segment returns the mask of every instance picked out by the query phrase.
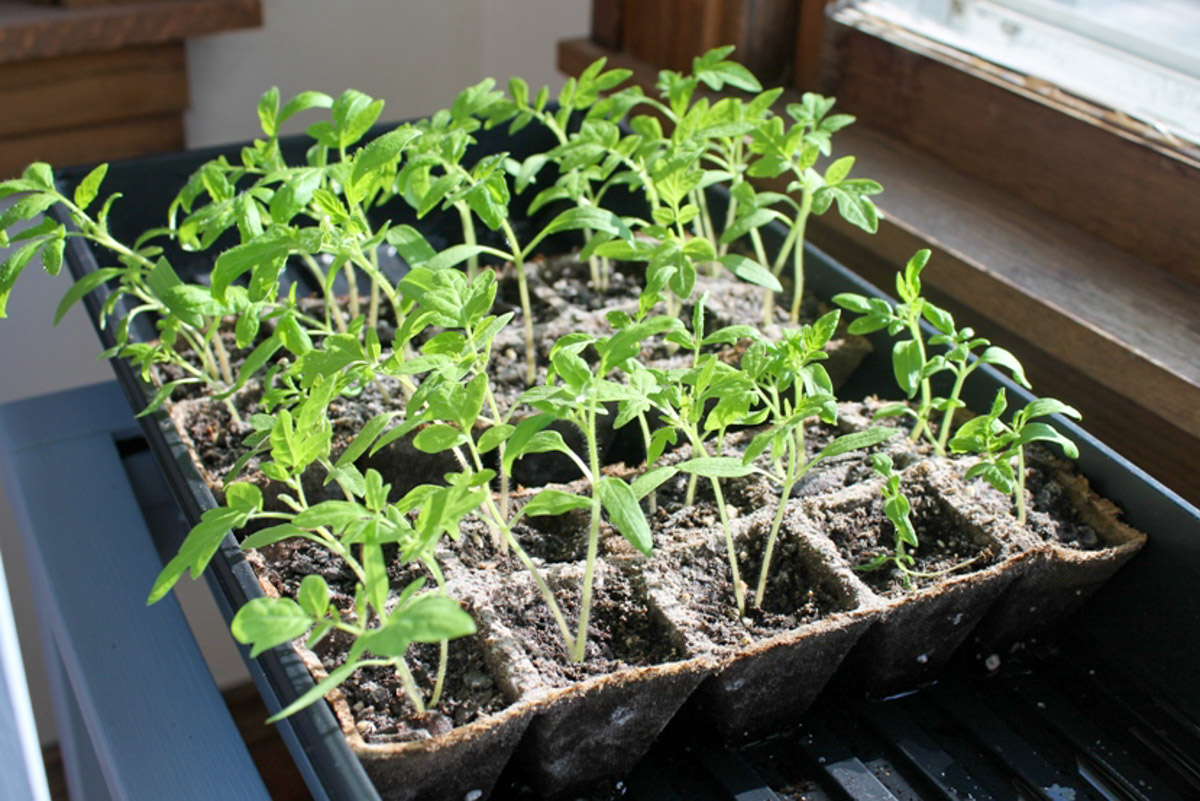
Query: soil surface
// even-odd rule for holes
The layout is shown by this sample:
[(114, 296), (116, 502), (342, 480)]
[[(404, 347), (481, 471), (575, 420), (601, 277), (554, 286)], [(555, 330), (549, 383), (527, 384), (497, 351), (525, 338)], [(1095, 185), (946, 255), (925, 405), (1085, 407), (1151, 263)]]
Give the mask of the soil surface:
[[(911, 519), (919, 544), (915, 551), (909, 550), (915, 561), (912, 570), (924, 575), (910, 576), (912, 589), (920, 589), (934, 585), (941, 579), (977, 571), (997, 562), (1001, 555), (1000, 546), (984, 533), (972, 527), (955, 513), (934, 487), (923, 481), (907, 481), (902, 479), (901, 488), (912, 506)], [(856, 567), (867, 563), (880, 555), (894, 552), (895, 528), (883, 513), (883, 496), (873, 493), (867, 505), (852, 496), (813, 504), (806, 510), (814, 517), (818, 529), (831, 539), (849, 565)], [(860, 578), (877, 593), (886, 597), (897, 597), (909, 591), (902, 573), (890, 562), (880, 569), (859, 572)]]
[[(353, 713), (358, 731), (368, 743), (402, 742), (429, 739), (505, 708), (508, 704), (486, 662), (477, 637), (465, 637), (449, 642), (446, 684), (440, 704), (418, 716), (395, 671), (388, 667), (366, 667), (355, 672), (340, 688)], [(305, 575), (321, 575), (329, 584), (332, 603), (347, 616), (352, 616), (355, 576), (338, 557), (306, 540), (289, 540), (259, 549), (265, 565), (264, 577), (282, 597), (295, 598)], [(426, 693), (434, 686), (440, 661), (438, 645), (417, 644), (411, 647), (405, 659), (419, 688)], [(334, 631), (313, 649), (328, 673), (345, 662), (351, 641), (348, 635)], [(403, 588), (421, 572), (407, 569), (402, 576), (394, 565), (389, 571), (393, 586)]]
[[(588, 678), (610, 674), (627, 667), (650, 666), (683, 660), (687, 656), (658, 616), (651, 613), (641, 582), (620, 568), (601, 562), (596, 567), (584, 662), (571, 664), (558, 627), (548, 607), (526, 572), (510, 573), (478, 570), (454, 575), (453, 584), (475, 608), (485, 606), (499, 623), (514, 633), (535, 668), (543, 685), (561, 688)], [(576, 564), (545, 572), (546, 579), (574, 636), (580, 606), (583, 566)]]

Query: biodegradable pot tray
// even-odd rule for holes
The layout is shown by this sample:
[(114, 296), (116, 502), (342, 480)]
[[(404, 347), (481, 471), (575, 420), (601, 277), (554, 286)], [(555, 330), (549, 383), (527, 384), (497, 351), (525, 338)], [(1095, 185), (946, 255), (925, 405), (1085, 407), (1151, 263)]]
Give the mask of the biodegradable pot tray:
[[(364, 799), (391, 797), (394, 787), (376, 787), (364, 765), (374, 758), (357, 756), (330, 706), (316, 703), (279, 725), (315, 796), (327, 798)], [(238, 146), (145, 158), (111, 165), (106, 182), (107, 189), (137, 199), (137, 203), (117, 203), (110, 218), (110, 229), (117, 239), (129, 240), (160, 222), (158, 211), (167, 207), (176, 190), (199, 165), (221, 154), (236, 159)], [(194, 524), (217, 501), (167, 413), (161, 411), (141, 418), (143, 429), (187, 520)], [(1080, 445), (1082, 474), (1103, 479), (1097, 483), (1150, 529), (1154, 514), (1135, 507), (1140, 500), (1152, 507), (1167, 494), (1070, 421), (1057, 421), (1060, 428)], [(279, 710), (313, 687), (313, 677), (298, 654), (287, 646), (266, 652), (250, 663), (252, 673), (272, 713)], [(212, 565), (222, 610), (229, 619), (248, 600), (263, 595), (259, 582), (231, 534), (225, 538)], [(538, 704), (525, 741), (541, 740), (548, 754), (571, 748), (571, 737), (581, 736), (565, 724), (574, 713), (569, 706), (578, 690), (556, 690), (531, 703)], [(806, 265), (808, 288), (823, 299), (844, 291), (876, 296), (879, 292), (811, 246), (807, 248)], [(890, 345), (882, 333), (869, 338), (875, 349), (846, 383), (842, 395), (858, 399), (874, 392), (888, 392), (891, 385)], [(500, 130), (480, 131), (476, 154), (504, 150), (518, 158), (554, 146), (550, 136), (531, 125), (512, 137)], [(1014, 402), (1024, 403), (1029, 396), (986, 367), (976, 372), (965, 399), (975, 408), (985, 408), (997, 386), (1005, 386)], [(662, 682), (684, 699), (710, 670), (707, 664), (683, 660)], [(70, 238), (65, 249), (68, 266), (77, 278), (99, 269), (105, 260), (80, 239)], [(137, 370), (124, 362), (114, 362), (114, 369), (135, 411), (143, 410), (151, 394)], [(434, 246), (451, 243), (458, 221), (455, 214), (433, 211), (419, 223)], [(207, 254), (184, 254), (168, 246), (170, 259), (184, 281), (199, 281), (213, 266)], [(112, 330), (98, 323), (106, 292), (103, 287), (84, 299), (105, 349), (113, 345)], [(863, 638), (874, 649), (895, 639), (904, 661), (910, 649), (878, 625)], [(61, 172), (58, 183), (68, 194), (89, 170), (82, 168)], [(282, 142), (285, 158), (296, 161), (307, 146), (299, 137)], [(132, 337), (146, 340), (156, 336), (151, 322), (143, 317), (133, 326)], [(396, 224), (419, 224), (407, 208), (393, 208)], [(648, 744), (661, 725), (656, 720), (638, 748)], [(547, 772), (547, 783), (563, 782), (564, 771)], [(769, 246), (778, 246), (779, 231), (765, 231)], [(567, 702), (559, 713), (551, 712), (555, 699)], [(305, 277), (299, 272), (288, 279), (303, 283)], [(612, 709), (626, 708), (623, 701), (614, 701)], [(899, 621), (899, 612), (891, 611), (891, 621)], [(613, 763), (603, 769), (620, 769)]]

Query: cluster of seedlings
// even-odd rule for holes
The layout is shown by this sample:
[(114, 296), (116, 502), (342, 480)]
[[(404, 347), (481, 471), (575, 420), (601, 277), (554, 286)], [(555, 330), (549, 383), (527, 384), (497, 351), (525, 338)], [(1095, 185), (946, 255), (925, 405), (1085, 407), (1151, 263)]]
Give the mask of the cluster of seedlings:
[[(573, 662), (584, 658), (602, 519), (648, 558), (654, 549), (645, 509), (664, 482), (683, 472), (691, 499), (700, 481), (708, 482), (720, 513), (733, 579), (729, 601), (741, 617), (764, 599), (785, 506), (796, 484), (825, 459), (878, 445), (899, 429), (882, 425), (835, 438), (815, 455), (806, 454), (806, 427), (815, 417), (832, 425), (838, 410), (824, 348), (840, 325), (840, 309), (801, 324), (806, 219), (833, 208), (854, 226), (875, 230), (877, 182), (851, 176), (853, 156), (830, 160), (832, 136), (854, 118), (831, 113), (833, 100), (812, 94), (776, 113), (782, 89), (766, 90), (722, 48), (697, 59), (692, 73), (661, 72), (657, 96), (624, 87), (630, 73), (595, 63), (551, 98), (516, 78), (501, 92), (490, 79), (462, 92), (448, 110), (370, 137), (384, 104), (359, 92), (301, 94), (284, 103), (273, 89), (258, 104), (263, 133), (233, 161), (218, 157), (195, 172), (171, 205), (164, 224), (125, 244), (111, 234), (108, 219), (116, 194), (100, 197), (106, 167), (97, 167), (68, 197), (43, 163), (0, 185), (0, 197), (19, 196), (0, 219), (0, 244), (15, 247), (0, 269), (0, 313), (21, 270), (38, 255), (47, 272), (58, 272), (67, 239), (80, 236), (108, 255), (111, 264), (74, 284), (55, 316), (103, 284), (109, 289), (103, 312), (116, 338), (109, 356), (130, 360), (155, 388), (147, 413), (189, 385), (198, 385), (252, 431), (224, 484), (222, 505), (206, 512), (153, 586), (150, 601), (162, 598), (185, 572), (200, 575), (228, 530), (247, 529), (246, 549), (301, 537), (340, 558), (356, 579), (353, 604), (335, 604), (322, 576), (305, 577), (296, 598), (255, 599), (237, 612), (232, 633), (256, 653), (301, 637), (313, 644), (336, 631), (353, 639), (345, 662), (278, 716), (309, 705), (363, 666), (391, 666), (417, 711), (439, 702), (449, 641), (475, 632), (475, 623), (447, 591), (436, 551), (459, 538), (463, 519), (482, 521), (498, 554), (512, 553), (531, 574)], [(914, 416), (911, 437), (944, 452), (977, 454), (968, 472), (1013, 495), (1024, 517), (1024, 446), (1040, 439), (1074, 447), (1038, 417), (1075, 411), (1055, 400), (1036, 400), (1006, 423), (1003, 391), (988, 414), (955, 426), (963, 382), (981, 364), (997, 364), (1025, 384), (1019, 362), (920, 296), (921, 252), (897, 278), (898, 304), (849, 294), (834, 300), (858, 316), (850, 332), (891, 331), (897, 385), (912, 400), (881, 412)], [(608, 334), (573, 332), (555, 341), (546, 363), (538, 364), (527, 270), (548, 236), (576, 231), (593, 291), (604, 294), (618, 268), (639, 270), (637, 312), (610, 312)], [(521, 519), (569, 512), (586, 517), (587, 539), (577, 620), (572, 620), (513, 530)], [(753, 586), (741, 579), (721, 482), (757, 472), (779, 488), (778, 506)], [(724, 271), (763, 289), (763, 321), (775, 321), (777, 296), (790, 312), (779, 337), (747, 323), (708, 330), (696, 276)], [(446, 455), (456, 468), (397, 497), (377, 470), (361, 468), (362, 459), (403, 437), (421, 452)], [(553, 451), (574, 463), (584, 480), (566, 489), (544, 489), (514, 512), (514, 464), (525, 456)], [(521, 161), (502, 153), (471, 160), (473, 134), (487, 126), (549, 130), (555, 146)], [(509, 325), (523, 326), (526, 388), (515, 402), (503, 402), (492, 381), (493, 341)], [(894, 553), (866, 566), (910, 570), (916, 537), (890, 460), (874, 454), (897, 539)], [(641, 432), (646, 460), (628, 478), (601, 471), (597, 433), (605, 421)], [(414, 227), (379, 218), (377, 208), (406, 203), (419, 218), (438, 208), (462, 221), (459, 242), (437, 247)], [(335, 437), (329, 408), (339, 398), (371, 391), (389, 407), (344, 442)], [(278, 131), (297, 114), (322, 114), (307, 130), (312, 142), (300, 164), (285, 161)], [(163, 245), (186, 252), (219, 250), (207, 284), (184, 282)], [(443, 666), (433, 687), (418, 686), (405, 659), (414, 643), (439, 644)], [(521, 312), (494, 313), (500, 264), (515, 273)], [(604, 205), (617, 192), (639, 196), (642, 214), (619, 216)], [(54, 207), (64, 209), (70, 225), (47, 219), (10, 236), (9, 229)], [(756, 432), (742, 453), (725, 452), (727, 433), (751, 428)], [(417, 566), (424, 577), (396, 586), (388, 572), (395, 564)], [(288, 271), (299, 268), (323, 291), (303, 298)], [(142, 315), (152, 319), (158, 336), (138, 342), (130, 325)], [(242, 421), (235, 399), (256, 391), (260, 410)], [(782, 222), (783, 245), (769, 253), (761, 229)], [(950, 395), (936, 398), (931, 379), (944, 371), (954, 378)], [(675, 356), (668, 368), (642, 358), (651, 344)], [(713, 187), (726, 187), (729, 201), (718, 215), (710, 201)], [(783, 179), (786, 192), (761, 191), (754, 178)], [(400, 279), (384, 268), (390, 253), (408, 265)], [(239, 476), (251, 466), (266, 478), (268, 490)], [(668, 464), (664, 452), (686, 444), (691, 456)], [(516, 208), (538, 220), (534, 230), (514, 224)], [(713, 101), (700, 88), (743, 92)], [(569, 445), (562, 431), (576, 431), (582, 447)]]

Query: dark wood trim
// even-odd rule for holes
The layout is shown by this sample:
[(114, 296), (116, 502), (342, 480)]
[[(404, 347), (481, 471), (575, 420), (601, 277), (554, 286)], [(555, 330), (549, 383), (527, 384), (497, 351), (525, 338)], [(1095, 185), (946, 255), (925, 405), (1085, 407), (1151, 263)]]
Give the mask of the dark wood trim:
[(826, 11), (828, 0), (799, 0), (799, 6), (792, 83), (800, 90), (818, 90), (821, 82), (822, 56), (823, 46), (825, 41)]
[(75, 8), (32, 5), (22, 0), (0, 0), (0, 64), (119, 49), (124, 47), (168, 42), (240, 28), (256, 27), (262, 25), (262, 12), (259, 0), (164, 0), (158, 2)]
[(926, 152), (953, 167), (1018, 196), (1024, 201), (1200, 287), (1200, 225), (1196, 224), (1196, 188), (1200, 179), (1200, 159), (1115, 123), (1118, 117), (1037, 82), (963, 56), (895, 27), (876, 24), (851, 8), (834, 13), (830, 30), (833, 46), (826, 52), (830, 80), (824, 91), (838, 97), (840, 107), (856, 115), (860, 122)]
[(0, 65), (0, 107), (14, 111), (0, 117), (0, 139), (115, 121), (121, 119), (182, 112), (187, 108), (189, 93), (184, 46), (181, 41), (106, 52)]

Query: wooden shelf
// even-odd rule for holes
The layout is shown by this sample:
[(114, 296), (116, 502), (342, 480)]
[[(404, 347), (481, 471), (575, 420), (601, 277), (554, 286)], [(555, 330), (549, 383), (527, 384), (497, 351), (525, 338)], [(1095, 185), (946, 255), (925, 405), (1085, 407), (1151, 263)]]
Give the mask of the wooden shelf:
[(259, 0), (166, 0), (150, 3), (133, 3), (100, 7), (70, 8), (36, 5), (18, 0), (0, 0), (0, 64), (114, 50), (134, 46), (158, 44), (235, 29), (262, 25), (262, 13)]
[(182, 149), (185, 145), (183, 115), (189, 101), (185, 38), (262, 24), (259, 0), (163, 0), (81, 8), (67, 8), (0, 0), (0, 106), (10, 110), (0, 121), (0, 179), (15, 175), (33, 160), (47, 161), (58, 167)]
[[(995, 188), (924, 153), (890, 133), (859, 124), (838, 133), (835, 155), (855, 154), (855, 174), (878, 179), (887, 190), (876, 199), (884, 216), (878, 235), (868, 236), (844, 223), (833, 213), (809, 221), (809, 239), (878, 285), (889, 287), (895, 270), (920, 247), (935, 250), (924, 280), (935, 300), (944, 303), (962, 324), (969, 324), (1021, 356), (1039, 393), (1059, 397), (1082, 409), (1085, 428), (1194, 503), (1200, 502), (1200, 384), (1200, 288), (1140, 259), (1002, 189)], [(606, 50), (585, 39), (560, 42), (559, 68), (574, 75), (596, 58), (608, 57), (609, 66), (634, 69), (634, 80), (652, 92), (657, 70), (622, 53)], [(797, 93), (787, 92), (780, 102), (795, 102)]]

